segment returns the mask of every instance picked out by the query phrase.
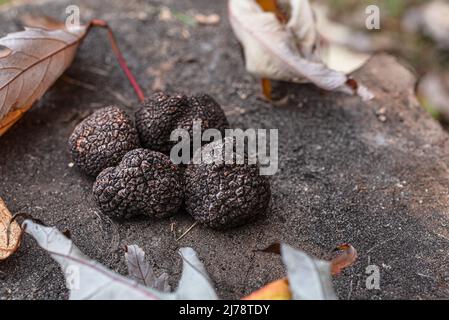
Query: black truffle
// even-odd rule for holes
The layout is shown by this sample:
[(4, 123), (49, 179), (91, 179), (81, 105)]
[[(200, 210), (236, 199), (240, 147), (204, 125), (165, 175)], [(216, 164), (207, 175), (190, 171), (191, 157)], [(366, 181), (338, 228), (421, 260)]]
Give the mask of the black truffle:
[(178, 167), (173, 164), (167, 156), (161, 153), (144, 149), (137, 149), (127, 153), (117, 167), (111, 167), (104, 170), (98, 175), (93, 187), (93, 193), (101, 211), (109, 217), (122, 219), (140, 215), (146, 215), (151, 217), (160, 218), (169, 216), (177, 212), (181, 205), (183, 196), (182, 177)]
[(140, 140), (144, 147), (154, 150), (169, 154), (171, 149), (177, 142), (170, 141), (170, 135), (176, 129), (185, 129), (189, 131), (192, 138), (193, 124), (193, 120), (201, 120), (202, 133), (208, 129), (214, 128), (219, 130), (224, 136), (224, 130), (230, 126), (223, 111), (214, 99), (208, 95), (202, 94), (190, 97), (178, 94), (173, 96), (160, 92), (155, 94), (141, 104), (136, 112), (136, 126), (139, 133)]
[(95, 176), (104, 169), (108, 167), (117, 165), (125, 154), (129, 151), (140, 147), (137, 132), (132, 122), (125, 112), (119, 108), (114, 106), (110, 106), (98, 110), (78, 124), (69, 138), (69, 146), (73, 160), (81, 170), (90, 175)]
[[(267, 212), (271, 198), (270, 185), (267, 177), (259, 175), (259, 165), (249, 165), (246, 156), (236, 155), (235, 150), (231, 149), (235, 159), (244, 158), (244, 164), (227, 164), (223, 161), (221, 164), (213, 163), (214, 154), (225, 154), (224, 146), (229, 143), (234, 144), (234, 140), (230, 137), (220, 141), (214, 142), (205, 146), (195, 154), (195, 159), (201, 151), (202, 157), (202, 164), (190, 164), (186, 169), (184, 174), (185, 182), (185, 206), (187, 211), (198, 221), (205, 224), (214, 229), (225, 229), (239, 226), (251, 221)], [(221, 152), (215, 152), (221, 148)]]

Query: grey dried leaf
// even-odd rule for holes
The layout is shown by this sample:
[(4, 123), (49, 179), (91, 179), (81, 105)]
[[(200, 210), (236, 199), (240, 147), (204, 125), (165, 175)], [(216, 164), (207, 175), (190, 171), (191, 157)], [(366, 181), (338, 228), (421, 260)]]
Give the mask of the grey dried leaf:
[(45, 227), (31, 220), (25, 220), (22, 225), (25, 232), (35, 238), (40, 247), (47, 251), (51, 256), (55, 260), (59, 263), (66, 279), (67, 286), (70, 291), (70, 300), (114, 300), (118, 299), (137, 300), (148, 300), (169, 299), (170, 295), (146, 287), (135, 282), (108, 269), (104, 266), (86, 256), (74, 245), (72, 241), (65, 236), (57, 229), (53, 227)]
[(349, 79), (345, 73), (329, 68), (323, 60), (321, 40), (314, 17), (314, 13), (308, 0), (285, 0), (281, 3), (290, 7), (290, 14), (289, 21), (285, 24), (281, 23), (273, 12), (264, 12), (256, 0), (229, 0), (228, 12), (231, 25), (236, 36), (241, 43), (244, 49), (246, 68), (249, 72), (263, 78), (301, 83), (306, 82), (311, 82), (321, 88), (331, 91), (336, 91), (359, 95), (363, 100), (369, 100), (373, 98), (372, 93), (361, 84)]
[(298, 300), (336, 300), (337, 298), (333, 289), (331, 278), (331, 263), (327, 261), (312, 258), (305, 253), (288, 245), (282, 244), (281, 249), (282, 259), (287, 271), (287, 275), (291, 291), (292, 291), (293, 299)]
[[(55, 227), (47, 227), (28, 219), (22, 223), (22, 229), (36, 240), (39, 246), (48, 252), (60, 265), (66, 279), (67, 286), (70, 291), (70, 300), (153, 300), (194, 299), (202, 300), (218, 298), (203, 265), (192, 248), (180, 248), (179, 252), (183, 260), (183, 272), (177, 290), (172, 293), (163, 292), (145, 286), (106, 268), (98, 262), (87, 257), (75, 246), (76, 245)], [(162, 275), (156, 282), (156, 286), (163, 286), (166, 282), (166, 275)]]
[(218, 299), (211, 281), (204, 267), (204, 266), (198, 258), (196, 252), (190, 247), (178, 249), (183, 261), (183, 272), (177, 289), (175, 293), (178, 300), (214, 300)]

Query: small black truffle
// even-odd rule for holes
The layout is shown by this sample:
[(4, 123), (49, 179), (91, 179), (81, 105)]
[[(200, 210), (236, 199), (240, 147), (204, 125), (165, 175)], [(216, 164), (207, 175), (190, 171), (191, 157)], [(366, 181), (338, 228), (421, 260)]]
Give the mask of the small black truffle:
[(73, 160), (82, 171), (90, 175), (95, 176), (105, 168), (117, 165), (125, 154), (129, 151), (140, 147), (137, 132), (132, 122), (125, 112), (119, 108), (114, 106), (110, 106), (98, 110), (78, 124), (69, 138), (69, 146)]
[[(235, 145), (233, 138), (225, 138), (224, 140), (211, 143), (205, 146), (195, 154), (195, 158), (202, 152), (202, 164), (190, 164), (186, 169), (184, 174), (185, 182), (185, 206), (187, 211), (198, 221), (205, 224), (214, 229), (225, 229), (239, 226), (249, 222), (266, 213), (268, 209), (271, 197), (270, 186), (267, 177), (259, 175), (259, 165), (250, 165), (246, 162), (242, 164), (227, 164), (223, 162), (219, 164), (213, 162), (217, 154), (225, 154), (224, 145), (229, 144)], [(233, 154), (236, 159), (244, 157), (236, 154), (234, 149)], [(222, 150), (217, 153), (218, 148)]]
[(182, 203), (183, 195), (182, 176), (177, 166), (174, 165), (167, 156), (161, 153), (144, 149), (137, 149), (127, 153), (117, 167), (111, 167), (104, 170), (98, 175), (93, 187), (93, 194), (102, 212), (106, 215), (112, 218), (122, 219), (140, 215), (145, 215), (156, 218), (162, 218), (170, 216), (178, 211)]
[(214, 99), (208, 95), (202, 94), (190, 97), (178, 94), (171, 96), (160, 92), (155, 94), (141, 104), (136, 112), (136, 126), (139, 133), (140, 140), (144, 147), (164, 153), (169, 155), (171, 148), (177, 143), (170, 140), (170, 135), (176, 129), (185, 129), (189, 131), (192, 138), (193, 124), (193, 120), (201, 120), (202, 134), (205, 130), (214, 128), (219, 130), (224, 136), (224, 130), (230, 126), (223, 111)]

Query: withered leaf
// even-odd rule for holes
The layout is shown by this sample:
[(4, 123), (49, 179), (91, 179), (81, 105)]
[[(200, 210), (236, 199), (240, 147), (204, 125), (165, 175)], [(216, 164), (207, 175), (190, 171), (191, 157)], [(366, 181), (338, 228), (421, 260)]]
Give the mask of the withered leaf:
[[(3, 260), (7, 258), (16, 251), (20, 244), (21, 233), (21, 229), (18, 223), (14, 221), (9, 226), (12, 216), (6, 205), (0, 197), (0, 260)], [(10, 227), (8, 231), (8, 226)]]
[(270, 283), (258, 290), (243, 298), (241, 300), (292, 300), (292, 295), (287, 278), (282, 278), (284, 279), (277, 280)]
[(38, 28), (48, 30), (64, 29), (65, 27), (64, 23), (53, 18), (48, 16), (44, 16), (28, 14), (25, 14), (20, 17), (20, 20), (24, 26), (32, 28)]
[[(335, 273), (334, 266), (339, 266), (343, 268), (353, 262), (353, 259), (335, 259), (330, 262), (314, 258), (303, 252), (285, 244), (274, 243), (265, 249), (258, 251), (273, 253), (280, 253), (287, 270), (287, 277), (270, 283), (267, 285), (245, 297), (244, 300), (288, 300), (292, 299), (301, 300), (330, 300), (337, 299), (332, 286), (331, 277)], [(355, 249), (351, 246), (347, 244), (336, 247), (341, 251), (347, 251), (348, 256)], [(338, 263), (338, 261), (344, 261), (344, 263)]]
[(193, 248), (180, 248), (179, 253), (183, 260), (183, 271), (176, 291), (169, 293), (160, 291), (154, 288), (144, 286), (109, 269), (85, 255), (75, 246), (73, 242), (57, 229), (53, 227), (48, 227), (27, 218), (22, 225), (22, 229), (36, 240), (39, 246), (48, 252), (54, 260), (58, 262), (64, 274), (70, 294), (70, 299), (95, 300), (99, 299), (106, 300), (119, 300), (130, 299), (135, 300), (184, 299), (217, 299), (215, 291), (202, 263)]
[[(344, 243), (337, 246), (333, 249), (333, 253), (336, 253), (330, 261), (331, 273), (333, 275), (337, 275), (344, 269), (352, 266), (357, 259), (358, 255), (357, 251), (352, 245), (347, 243)], [(276, 242), (271, 244), (267, 247), (263, 249), (255, 250), (259, 252), (268, 253), (281, 254), (282, 243)]]
[(0, 136), (6, 132), (51, 86), (71, 64), (73, 60), (80, 42), (88, 31), (86, 26), (68, 29), (47, 30), (36, 28), (27, 28), (23, 31), (10, 34), (0, 39), (0, 45), (8, 49), (7, 53), (0, 56)]
[(268, 11), (264, 11), (264, 7), (261, 7), (259, 0), (229, 0), (228, 10), (230, 22), (236, 36), (241, 43), (244, 49), (246, 68), (249, 72), (262, 78), (294, 82), (311, 82), (321, 88), (331, 91), (338, 91), (358, 95), (367, 101), (373, 97), (368, 89), (359, 83), (356, 88), (348, 85), (348, 76), (341, 72), (329, 68), (323, 60), (321, 54), (322, 38), (318, 32), (314, 14), (308, 0), (285, 0), (275, 2), (283, 7), (287, 6), (288, 10), (282, 8), (281, 12), (289, 12), (289, 19), (286, 23), (279, 19), (278, 9), (268, 7)]
[(344, 243), (346, 244), (341, 244), (334, 249), (334, 251), (338, 252), (336, 256), (331, 260), (331, 271), (332, 275), (338, 275), (344, 269), (351, 266), (356, 261), (358, 256), (357, 251), (352, 245)]
[(331, 267), (329, 262), (313, 258), (301, 251), (284, 244), (281, 247), (281, 251), (282, 259), (287, 270), (287, 277), (293, 299), (298, 300), (335, 300), (337, 298), (333, 289), (331, 278)]

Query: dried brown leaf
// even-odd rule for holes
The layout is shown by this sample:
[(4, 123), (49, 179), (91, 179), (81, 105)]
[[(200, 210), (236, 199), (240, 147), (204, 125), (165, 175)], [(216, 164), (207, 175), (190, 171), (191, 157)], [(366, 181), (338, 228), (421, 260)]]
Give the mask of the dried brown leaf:
[(331, 260), (331, 275), (337, 275), (344, 269), (351, 266), (357, 259), (358, 255), (356, 249), (352, 245), (344, 243), (338, 246), (333, 250), (339, 253)]
[(270, 101), (272, 100), (272, 85), (270, 80), (265, 78), (262, 78), (261, 81), (262, 92), (265, 98)]
[(47, 30), (36, 28), (27, 28), (23, 31), (10, 34), (0, 40), (0, 45), (9, 49), (8, 55), (0, 56), (0, 136), (4, 133), (41, 97), (72, 63), (80, 42), (87, 32), (87, 26), (81, 26), (70, 30), (65, 29)]
[(20, 17), (20, 19), (23, 25), (27, 27), (35, 28), (39, 28), (49, 30), (64, 29), (65, 27), (64, 23), (55, 19), (51, 17), (45, 16), (38, 16), (29, 14), (25, 14)]
[(280, 22), (285, 23), (288, 21), (288, 17), (286, 16), (285, 12), (282, 11), (279, 5), (277, 0), (255, 0), (258, 4), (264, 11), (269, 12), (273, 12), (276, 16)]
[(6, 57), (6, 56), (10, 54), (11, 50), (10, 50), (6, 48), (2, 48), (0, 45), (0, 58)]
[[(9, 226), (12, 216), (6, 205), (0, 197), (0, 260), (4, 260), (16, 251), (20, 244), (21, 235), (22, 231), (18, 223), (14, 221)], [(8, 226), (10, 227), (8, 231)]]

